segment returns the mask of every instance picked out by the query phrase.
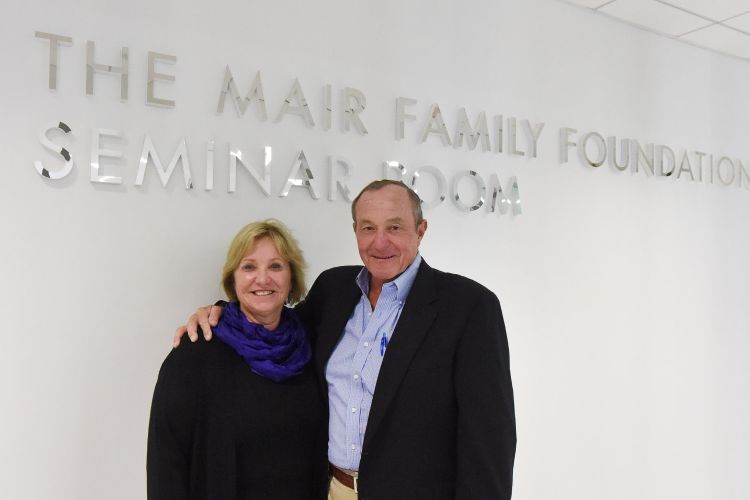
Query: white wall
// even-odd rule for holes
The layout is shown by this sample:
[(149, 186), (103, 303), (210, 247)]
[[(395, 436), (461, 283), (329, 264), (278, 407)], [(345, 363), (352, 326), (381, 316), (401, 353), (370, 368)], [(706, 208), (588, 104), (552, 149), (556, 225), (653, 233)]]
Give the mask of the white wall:
[[(659, 37), (553, 0), (432, 2), (263, 1), (194, 3), (134, 0), (108, 5), (90, 0), (30, 1), (5, 5), (0, 36), (1, 175), (0, 184), (0, 295), (4, 332), (0, 348), (0, 497), (11, 499), (132, 499), (145, 497), (145, 444), (150, 398), (159, 365), (170, 348), (172, 331), (195, 307), (219, 297), (218, 275), (229, 238), (247, 221), (272, 216), (285, 220), (299, 237), (311, 265), (310, 280), (326, 267), (358, 261), (345, 201), (314, 200), (298, 187), (286, 198), (277, 197), (296, 152), (303, 148), (324, 187), (328, 155), (346, 156), (355, 166), (354, 190), (380, 175), (380, 161), (398, 159), (410, 167), (435, 164), (449, 177), (465, 169), (519, 179), (523, 210), (520, 216), (459, 212), (448, 202), (426, 214), (431, 224), (421, 252), (432, 266), (471, 276), (494, 290), (502, 299), (511, 348), (519, 437), (514, 498), (521, 500), (738, 500), (750, 497), (750, 401), (748, 284), (750, 280), (750, 190), (590, 167), (557, 161), (557, 129), (565, 126), (750, 160), (749, 64)], [(546, 122), (536, 158), (445, 148), (434, 135), (422, 144), (416, 139), (432, 102), (439, 102), (452, 136), (459, 108)], [(332, 131), (306, 128), (296, 116), (272, 123), (294, 78), (298, 76), (319, 125), (323, 84), (357, 87), (367, 95), (367, 136), (342, 132), (337, 108)], [(186, 137), (196, 190), (185, 191), (178, 172), (164, 189), (150, 165), (143, 187), (134, 185), (144, 134), (149, 134), (166, 163), (181, 138)], [(262, 70), (270, 120), (260, 123), (251, 109), (240, 119), (228, 102), (223, 115), (215, 114), (219, 89), (228, 63), (244, 95), (257, 70)], [(263, 145), (274, 146), (273, 195), (266, 198), (245, 173), (240, 175), (238, 192), (225, 192), (230, 140), (259, 164)], [(117, 64), (121, 45), (130, 48), (130, 99), (120, 102), (118, 78), (96, 75), (94, 96), (85, 95), (85, 40), (95, 40), (98, 62)], [(59, 169), (61, 161), (38, 144), (46, 123), (62, 120), (73, 128), (71, 136), (53, 138), (73, 152), (77, 167), (60, 182), (41, 178), (33, 168), (34, 159)], [(107, 172), (124, 178), (120, 187), (89, 183), (91, 132), (94, 128), (120, 129), (125, 139), (104, 145), (124, 152), (123, 161), (105, 160)], [(146, 106), (146, 51), (177, 55), (174, 84), (157, 83), (157, 95), (177, 100), (174, 110)], [(35, 30), (72, 36), (73, 46), (61, 48), (57, 91), (47, 90), (48, 42), (34, 37)], [(393, 110), (396, 96), (417, 98), (417, 122), (407, 124), (405, 141), (395, 141)], [(216, 138), (216, 189), (205, 192), (205, 142)]]

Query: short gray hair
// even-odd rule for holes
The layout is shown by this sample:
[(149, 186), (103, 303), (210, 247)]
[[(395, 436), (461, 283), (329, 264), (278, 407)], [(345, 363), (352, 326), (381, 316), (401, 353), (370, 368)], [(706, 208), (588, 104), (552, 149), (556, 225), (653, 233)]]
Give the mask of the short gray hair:
[(351, 212), (353, 221), (356, 222), (356, 206), (360, 198), (365, 192), (376, 191), (390, 185), (398, 186), (406, 190), (410, 200), (415, 223), (418, 226), (423, 220), (421, 201), (417, 193), (410, 188), (403, 182), (390, 179), (382, 179), (371, 182), (364, 187), (353, 201), (351, 205)]

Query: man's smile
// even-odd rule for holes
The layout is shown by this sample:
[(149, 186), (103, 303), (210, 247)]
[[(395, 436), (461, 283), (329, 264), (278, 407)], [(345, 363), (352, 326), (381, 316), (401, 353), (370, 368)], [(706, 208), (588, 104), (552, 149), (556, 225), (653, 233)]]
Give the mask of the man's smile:
[(383, 256), (378, 256), (372, 255), (371, 257), (378, 260), (387, 260), (395, 258), (395, 255)]

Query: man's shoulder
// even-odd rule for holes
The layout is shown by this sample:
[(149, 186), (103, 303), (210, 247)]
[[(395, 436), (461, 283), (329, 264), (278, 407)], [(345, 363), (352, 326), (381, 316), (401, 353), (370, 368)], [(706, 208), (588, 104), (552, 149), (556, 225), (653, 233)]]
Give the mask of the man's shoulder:
[(454, 294), (468, 294), (473, 296), (478, 295), (487, 295), (496, 296), (493, 292), (485, 286), (474, 280), (465, 276), (432, 268), (428, 266), (429, 272), (431, 272), (436, 285), (439, 290), (448, 290)]
[(424, 274), (429, 276), (427, 285), (434, 289), (434, 293), (438, 300), (448, 301), (455, 310), (467, 308), (472, 309), (480, 307), (492, 310), (500, 307), (500, 300), (494, 292), (480, 283), (465, 276), (428, 267), (428, 272)]

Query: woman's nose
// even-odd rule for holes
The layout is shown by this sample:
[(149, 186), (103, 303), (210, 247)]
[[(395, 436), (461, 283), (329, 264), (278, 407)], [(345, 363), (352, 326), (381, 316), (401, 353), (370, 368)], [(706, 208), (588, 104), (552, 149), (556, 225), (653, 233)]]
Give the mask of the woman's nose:
[(260, 283), (266, 283), (268, 279), (269, 275), (268, 271), (264, 269), (258, 269), (257, 273), (256, 274), (256, 281)]

